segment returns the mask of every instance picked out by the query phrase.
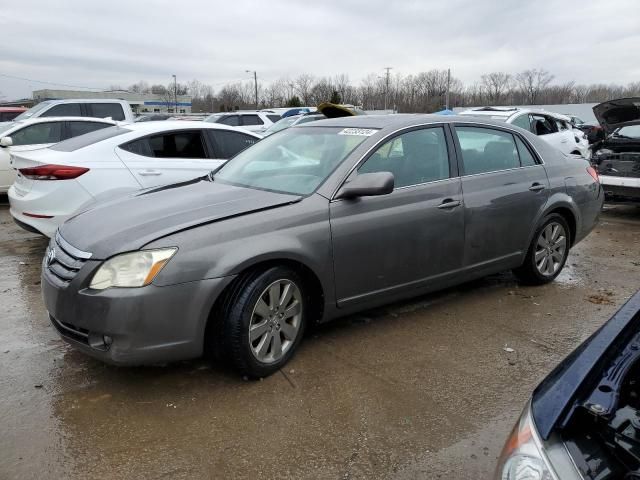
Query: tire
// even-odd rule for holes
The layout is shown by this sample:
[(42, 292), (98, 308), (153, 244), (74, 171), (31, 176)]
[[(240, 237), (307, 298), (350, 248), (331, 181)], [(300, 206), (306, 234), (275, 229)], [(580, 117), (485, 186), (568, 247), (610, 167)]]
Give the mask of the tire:
[(551, 282), (560, 274), (567, 260), (571, 242), (569, 227), (564, 217), (558, 214), (550, 214), (544, 218), (540, 225), (536, 230), (524, 261), (522, 265), (514, 270), (514, 274), (522, 283), (532, 285), (540, 285)]
[(305, 295), (302, 277), (296, 271), (283, 267), (274, 267), (262, 272), (252, 274), (240, 282), (240, 286), (232, 292), (223, 312), (222, 339), (226, 359), (241, 375), (254, 379), (268, 376), (279, 370), (290, 360), (303, 337), (306, 324), (308, 299)]

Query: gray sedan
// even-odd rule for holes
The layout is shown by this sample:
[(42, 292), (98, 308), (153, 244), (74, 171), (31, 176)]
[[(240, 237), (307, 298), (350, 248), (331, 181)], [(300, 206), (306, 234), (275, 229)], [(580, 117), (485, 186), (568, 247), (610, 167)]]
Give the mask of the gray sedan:
[(585, 237), (596, 224), (604, 195), (596, 173), (585, 160), (568, 158), (526, 130), (502, 123), (456, 116), (399, 115), (340, 118), (299, 125), (267, 137), (206, 177), (150, 190), (99, 206), (66, 221), (50, 244), (42, 264), (42, 290), (52, 323), (65, 340), (90, 355), (114, 364), (146, 364), (193, 358), (208, 352), (231, 363), (241, 374), (256, 378), (274, 373), (291, 358), (309, 325), (397, 300), (412, 297), (510, 268), (525, 283), (540, 284), (552, 281), (562, 271), (570, 248)]

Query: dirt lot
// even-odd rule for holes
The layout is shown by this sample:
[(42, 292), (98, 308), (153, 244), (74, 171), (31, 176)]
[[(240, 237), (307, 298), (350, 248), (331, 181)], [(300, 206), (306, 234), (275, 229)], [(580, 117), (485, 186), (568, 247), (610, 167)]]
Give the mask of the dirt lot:
[(285, 371), (259, 382), (246, 382), (222, 368), (197, 361), (162, 367), (128, 369), (105, 366), (66, 347), (49, 324), (40, 297), (40, 260), (47, 241), (14, 226), (5, 205), (0, 206), (0, 300), (0, 325), (0, 479), (63, 478), (314, 478), (490, 478), (502, 443), (534, 387), (554, 365), (606, 320), (640, 285), (640, 207), (608, 207), (597, 230), (573, 250), (566, 269), (554, 284), (538, 288), (519, 287), (509, 272), (433, 295), (337, 321), (310, 336)]

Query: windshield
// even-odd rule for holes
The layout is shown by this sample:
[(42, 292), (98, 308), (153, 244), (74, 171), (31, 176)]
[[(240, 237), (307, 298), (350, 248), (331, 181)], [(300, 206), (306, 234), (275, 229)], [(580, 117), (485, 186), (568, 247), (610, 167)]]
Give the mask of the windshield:
[(13, 122), (2, 122), (4, 123), (0, 123), (0, 134), (1, 134), (9, 130), (15, 126), (16, 124)]
[(307, 195), (313, 192), (348, 155), (369, 136), (374, 134), (377, 130), (335, 127), (298, 127), (285, 130), (265, 138), (236, 156), (215, 173), (214, 180), (236, 185), (294, 194)]
[(285, 129), (293, 125), (301, 116), (290, 116), (292, 117), (287, 117), (280, 120), (275, 123), (265, 130), (264, 135), (266, 136), (277, 132)]
[(40, 103), (19, 115), (13, 120), (23, 120), (31, 118), (35, 114), (42, 111), (50, 105), (52, 101), (45, 101)]
[(631, 138), (640, 138), (640, 125), (628, 125), (630, 126), (625, 126), (618, 129), (613, 135), (626, 137)]

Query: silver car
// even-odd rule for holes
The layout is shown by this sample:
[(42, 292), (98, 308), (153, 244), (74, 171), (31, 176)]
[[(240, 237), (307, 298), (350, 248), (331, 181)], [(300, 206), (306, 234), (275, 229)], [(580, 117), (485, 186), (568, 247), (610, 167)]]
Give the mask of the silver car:
[(241, 374), (254, 378), (273, 374), (291, 358), (309, 325), (401, 299), (412, 297), (511, 268), (523, 282), (540, 284), (552, 281), (562, 271), (570, 248), (585, 237), (595, 225), (603, 202), (603, 192), (594, 169), (583, 159), (569, 159), (529, 132), (511, 125), (469, 117), (414, 115), (389, 115), (338, 118), (295, 126), (265, 138), (207, 176), (182, 183), (148, 190), (86, 211), (64, 223), (47, 249), (42, 268), (43, 296), (53, 324), (63, 338), (85, 353), (114, 364), (146, 364), (192, 358), (209, 352), (231, 363)]

